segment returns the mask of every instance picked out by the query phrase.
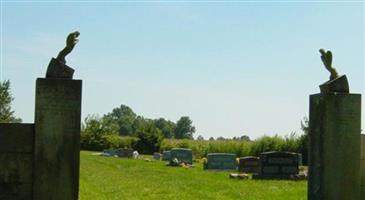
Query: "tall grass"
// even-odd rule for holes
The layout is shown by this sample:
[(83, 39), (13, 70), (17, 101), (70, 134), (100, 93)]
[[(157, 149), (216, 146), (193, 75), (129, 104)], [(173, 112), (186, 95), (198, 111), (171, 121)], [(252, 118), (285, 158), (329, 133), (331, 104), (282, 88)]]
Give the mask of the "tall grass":
[(162, 141), (161, 147), (161, 151), (170, 149), (175, 148), (188, 148), (192, 149), (195, 158), (199, 158), (206, 157), (207, 153), (235, 153), (238, 157), (249, 156), (258, 156), (260, 153), (270, 151), (286, 151), (302, 153), (301, 138), (294, 134), (289, 134), (291, 135), (283, 137), (276, 135), (271, 137), (269, 136), (264, 136), (257, 139), (253, 141), (229, 140), (186, 140), (166, 139)]

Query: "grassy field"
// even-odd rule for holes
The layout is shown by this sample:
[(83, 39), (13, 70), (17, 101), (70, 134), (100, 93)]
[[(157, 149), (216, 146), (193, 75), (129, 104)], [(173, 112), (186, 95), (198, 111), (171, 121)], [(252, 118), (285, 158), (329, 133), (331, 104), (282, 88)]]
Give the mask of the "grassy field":
[(92, 152), (82, 151), (81, 156), (80, 187), (80, 200), (129, 200), (150, 199), (155, 200), (215, 200), (235, 199), (254, 200), (302, 200), (306, 199), (307, 181), (301, 181), (236, 180), (228, 178), (229, 172), (206, 171), (202, 170), (201, 164), (197, 164), (194, 168), (189, 169), (177, 167), (168, 167), (165, 162), (159, 161), (147, 162), (143, 160), (124, 159), (91, 155)]

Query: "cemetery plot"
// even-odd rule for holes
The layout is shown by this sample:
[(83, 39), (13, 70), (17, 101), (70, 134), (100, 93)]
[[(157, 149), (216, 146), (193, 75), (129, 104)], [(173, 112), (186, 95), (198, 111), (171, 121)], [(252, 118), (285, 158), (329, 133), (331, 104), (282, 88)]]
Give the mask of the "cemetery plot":
[(161, 160), (162, 156), (163, 155), (157, 152), (156, 151), (153, 155), (153, 158), (156, 160)]
[(255, 179), (290, 179), (295, 178), (296, 174), (297, 176), (299, 172), (299, 157), (297, 153), (287, 152), (280, 152), (275, 151), (271, 152), (267, 152), (261, 153), (260, 158), (260, 167), (259, 174), (254, 174), (253, 177)]
[(181, 148), (172, 148), (170, 152), (170, 159), (169, 161), (170, 165), (177, 165), (182, 163), (187, 164), (193, 165), (192, 164), (192, 151), (191, 149)]
[(125, 148), (123, 149), (119, 148), (121, 149), (108, 149), (103, 151), (100, 155), (103, 156), (121, 157), (126, 158), (132, 158), (133, 156), (133, 154), (134, 150), (129, 148), (130, 149)]
[(238, 170), (240, 173), (259, 173), (260, 169), (260, 161), (258, 157), (250, 156), (246, 156), (248, 157), (242, 157), (239, 159), (239, 163)]
[(169, 161), (171, 157), (171, 152), (169, 151), (163, 151), (162, 158), (162, 160), (167, 161)]
[(117, 156), (118, 154), (118, 150), (116, 149), (107, 149), (106, 151), (105, 149), (101, 155), (104, 156)]
[(224, 170), (236, 170), (236, 154), (224, 153), (208, 153), (207, 158), (207, 162), (204, 166), (204, 169)]
[(133, 151), (135, 150), (131, 149), (118, 149), (117, 151), (117, 155), (118, 157), (131, 158), (133, 157)]

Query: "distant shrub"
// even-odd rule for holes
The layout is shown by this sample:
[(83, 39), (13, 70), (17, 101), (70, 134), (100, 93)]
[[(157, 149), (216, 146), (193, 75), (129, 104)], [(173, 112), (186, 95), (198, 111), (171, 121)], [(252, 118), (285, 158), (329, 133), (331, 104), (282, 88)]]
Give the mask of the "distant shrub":
[(109, 149), (126, 148), (133, 148), (133, 146), (137, 143), (138, 139), (139, 138), (126, 136), (112, 135), (108, 135), (106, 136), (105, 137), (105, 148), (103, 149)]

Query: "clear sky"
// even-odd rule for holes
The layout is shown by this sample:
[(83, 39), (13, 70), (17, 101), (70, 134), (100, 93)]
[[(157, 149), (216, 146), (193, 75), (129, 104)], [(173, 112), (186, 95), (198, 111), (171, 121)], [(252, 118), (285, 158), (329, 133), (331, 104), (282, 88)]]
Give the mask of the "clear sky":
[[(80, 41), (67, 59), (67, 64), (75, 69), (74, 79), (83, 79), (82, 119), (89, 114), (103, 115), (123, 103), (130, 106), (136, 113), (149, 118), (163, 117), (175, 121), (182, 116), (189, 115), (197, 129), (195, 136), (202, 135), (206, 138), (219, 136), (230, 137), (246, 134), (253, 138), (265, 135), (286, 135), (294, 131), (300, 134), (300, 122), (309, 112), (309, 95), (320, 91), (318, 85), (328, 80), (329, 74), (322, 65), (318, 49), (323, 48), (332, 50), (334, 57), (334, 64), (340, 74), (347, 74), (351, 92), (364, 94), (364, 1), (358, 1), (221, 1), (123, 1), (66, 1), (1, 1), (1, 79), (11, 81), (14, 100), (13, 105), (16, 115), (22, 118), (24, 122), (32, 122), (34, 115), (35, 81), (36, 77), (44, 77), (48, 63), (64, 47), (66, 35), (71, 32), (77, 30), (81, 32)], [(361, 128), (364, 128), (364, 108)]]

